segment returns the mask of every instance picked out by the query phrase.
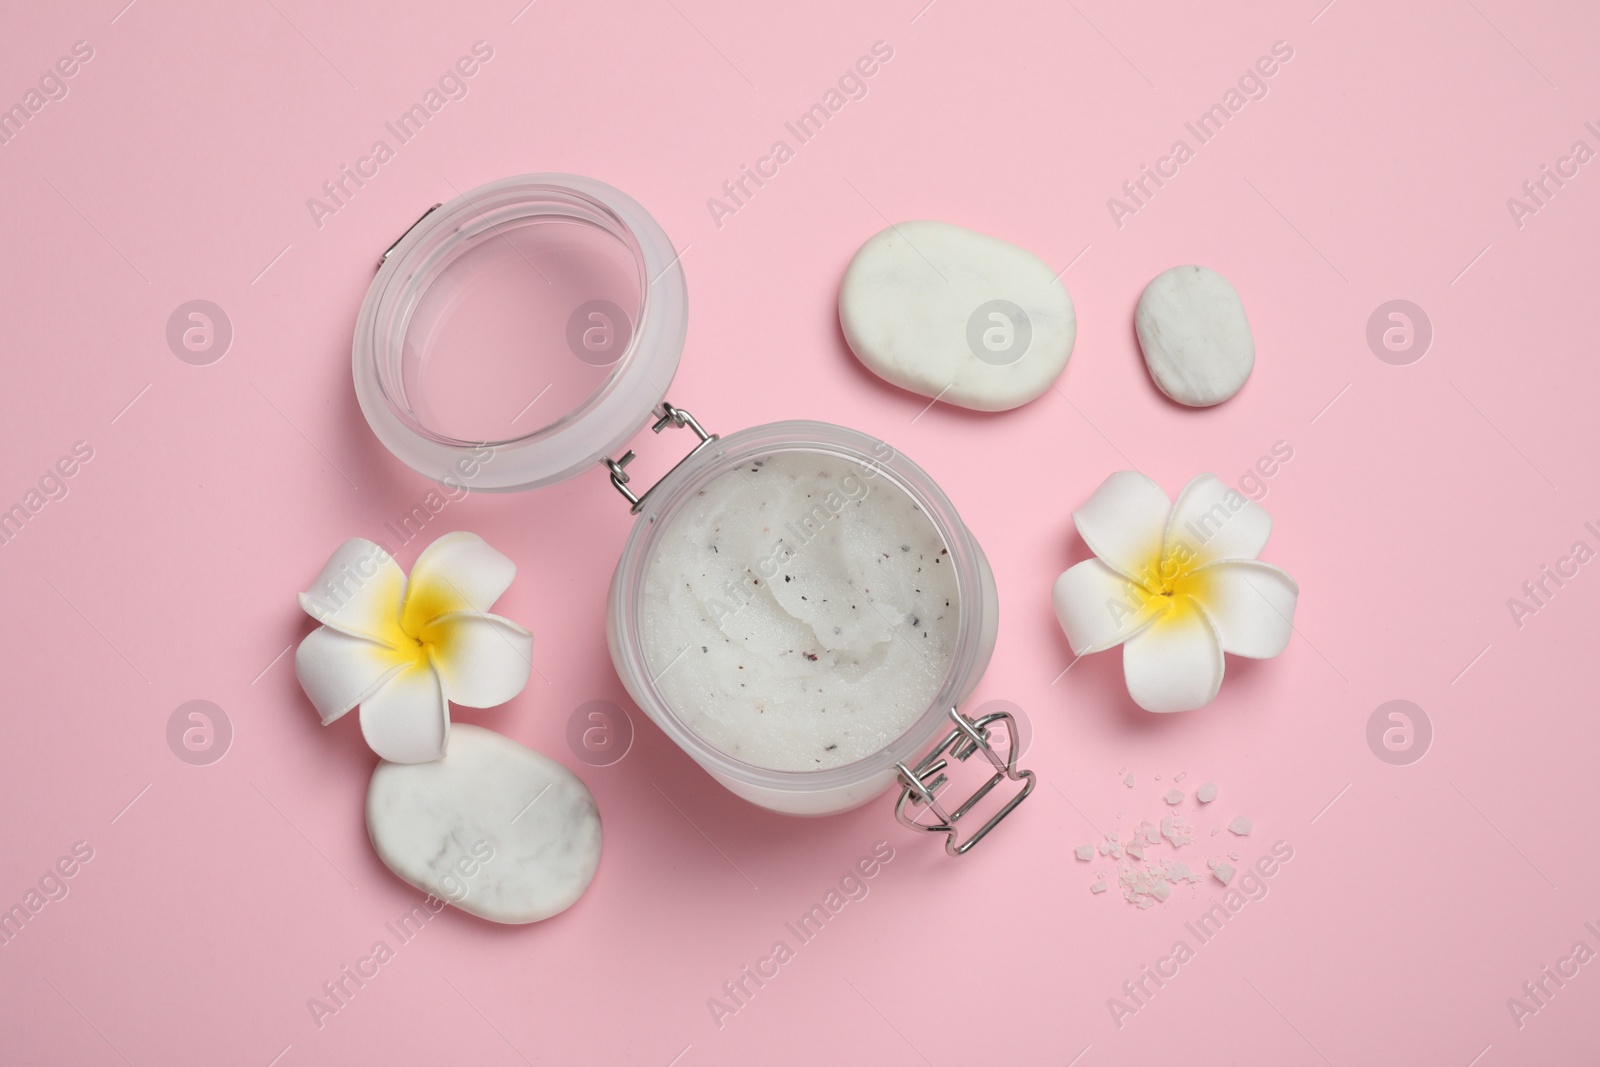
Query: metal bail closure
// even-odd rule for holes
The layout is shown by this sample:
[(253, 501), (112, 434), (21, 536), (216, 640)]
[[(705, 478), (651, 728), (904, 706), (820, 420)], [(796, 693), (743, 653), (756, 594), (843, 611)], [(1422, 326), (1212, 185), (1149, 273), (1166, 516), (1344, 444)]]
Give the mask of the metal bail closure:
[[(651, 427), (653, 432), (658, 434), (668, 425), (690, 428), (700, 440), (696, 447), (668, 472), (668, 476), (675, 471), (701, 450), (718, 439), (718, 435), (706, 432), (689, 412), (664, 401), (653, 411), (658, 417)], [(642, 494), (637, 495), (627, 486), (630, 480), (625, 468), (637, 455), (630, 449), (617, 459), (606, 458), (602, 461), (609, 471), (612, 484), (631, 504), (631, 514), (639, 514), (654, 486)]]
[[(895, 809), (896, 818), (905, 826), (923, 832), (941, 832), (946, 835), (945, 848), (950, 856), (962, 856), (980, 841), (1031, 793), (1037, 781), (1034, 771), (1017, 769), (1017, 727), (1013, 716), (1006, 712), (994, 712), (971, 722), (963, 717), (955, 706), (948, 711), (956, 727), (911, 770), (902, 763), (897, 764), (902, 788)], [(947, 753), (963, 762), (980, 749), (996, 772), (953, 812), (947, 812), (935, 796), (948, 779), (943, 770), (948, 766)], [(964, 843), (959, 844), (956, 823), (983, 799), (1000, 782), (1007, 779), (1024, 783), (1018, 792)], [(1003, 761), (988, 741), (990, 725), (1004, 719), (1009, 743), (1007, 757)], [(908, 801), (916, 810), (927, 806), (939, 821), (925, 825), (915, 820), (915, 811), (907, 813)]]
[(398, 245), (430, 215), (436, 210), (441, 207), (443, 203), (436, 203), (425, 211), (383, 252), (377, 263), (377, 270), (381, 268)]

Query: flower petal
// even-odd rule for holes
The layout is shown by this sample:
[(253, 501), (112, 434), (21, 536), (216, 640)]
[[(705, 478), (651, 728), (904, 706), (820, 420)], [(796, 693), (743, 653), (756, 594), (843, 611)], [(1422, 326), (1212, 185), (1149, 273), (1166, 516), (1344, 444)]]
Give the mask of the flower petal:
[(1165, 553), (1170, 554), (1180, 545), (1187, 549), (1195, 567), (1222, 560), (1254, 560), (1266, 545), (1271, 529), (1271, 518), (1267, 511), (1212, 474), (1206, 473), (1193, 478), (1180, 494), (1168, 521), (1165, 539)]
[(533, 634), (511, 621), (498, 616), (473, 612), (454, 612), (437, 618), (420, 635), (429, 647), (447, 699), (463, 706), (479, 708), (491, 707), (505, 702), (520, 693), (529, 680)]
[(1218, 693), (1224, 672), (1224, 655), (1214, 628), (1199, 605), (1190, 597), (1174, 598), (1173, 607), (1123, 646), (1124, 675), (1131, 698), (1141, 707), (1150, 712), (1173, 712), (1197, 709), (1210, 702)]
[(1289, 575), (1277, 567), (1255, 561), (1224, 561), (1206, 567), (1194, 573), (1196, 583), (1195, 594), (1216, 629), (1223, 651), (1251, 658), (1270, 658), (1282, 653), (1293, 631), (1292, 623), (1298, 595), (1298, 586)]
[(1137, 471), (1120, 471), (1109, 475), (1085, 503), (1073, 513), (1075, 525), (1091, 551), (1108, 566), (1130, 579), (1146, 584), (1145, 574), (1158, 564), (1171, 503), (1163, 491), (1150, 479)]
[(406, 583), (404, 572), (381, 546), (361, 538), (353, 538), (343, 543), (332, 555), (307, 591), (298, 595), (300, 606), (320, 623), (353, 636), (364, 637), (395, 646)]
[(1160, 614), (1163, 602), (1137, 583), (1132, 582), (1097, 559), (1089, 559), (1076, 564), (1058, 577), (1053, 590), (1053, 600), (1057, 616), (1075, 654), (1081, 656), (1115, 647), (1139, 632)]
[(322, 626), (308, 634), (298, 646), (295, 656), (295, 670), (302, 687), (317, 710), (324, 726), (331, 723), (370, 696), (405, 665), (391, 650), (381, 644), (365, 638), (352, 636), (329, 626)]
[(402, 619), (406, 632), (419, 635), (425, 626), (440, 615), (455, 611), (485, 612), (508, 588), (516, 574), (516, 566), (509, 558), (491, 547), (476, 534), (458, 531), (443, 535), (422, 551), (412, 569)]
[(448, 708), (437, 674), (429, 664), (422, 663), (399, 672), (361, 704), (360, 721), (363, 734), (369, 746), (380, 758), (397, 763), (421, 763), (441, 758), (445, 753), (449, 730)]

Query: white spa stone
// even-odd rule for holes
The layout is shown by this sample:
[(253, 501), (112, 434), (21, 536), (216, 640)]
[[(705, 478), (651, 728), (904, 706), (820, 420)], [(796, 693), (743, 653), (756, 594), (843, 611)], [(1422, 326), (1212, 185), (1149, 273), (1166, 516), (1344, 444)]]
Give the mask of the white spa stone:
[(1167, 269), (1148, 284), (1138, 301), (1135, 317), (1136, 330), (1149, 372), (1161, 391), (1176, 402), (1194, 407), (1214, 406), (1234, 396), (1244, 385), (1253, 368), (1255, 348), (1248, 320), (1236, 290), (1224, 277), (1207, 267), (1188, 265)]
[(819, 453), (779, 452), (722, 473), (675, 513), (647, 566), (639, 609), (644, 656), (662, 696), (690, 728), (719, 750), (754, 766), (787, 771), (823, 770), (856, 761), (884, 749), (927, 711), (943, 684), (955, 652), (960, 608), (956, 574), (938, 530), (913, 499), (882, 474), (867, 475), (854, 461)]
[(408, 764), (380, 762), (372, 775), (367, 796), (367, 826), (372, 845), (382, 861), (403, 881), (484, 919), (502, 923), (526, 923), (548, 918), (570, 907), (583, 893), (595, 874), (601, 851), (601, 823), (592, 795), (579, 779), (559, 764), (489, 729), (457, 723), (451, 729), (446, 756), (431, 762)]
[(1065, 369), (1075, 341), (1076, 325), (1073, 301), (1049, 265), (1026, 250), (992, 237), (940, 221), (911, 221), (892, 226), (869, 239), (856, 254), (845, 273), (839, 295), (840, 322), (849, 347), (865, 366), (887, 381), (917, 393), (978, 411), (1012, 410), (1042, 395)]

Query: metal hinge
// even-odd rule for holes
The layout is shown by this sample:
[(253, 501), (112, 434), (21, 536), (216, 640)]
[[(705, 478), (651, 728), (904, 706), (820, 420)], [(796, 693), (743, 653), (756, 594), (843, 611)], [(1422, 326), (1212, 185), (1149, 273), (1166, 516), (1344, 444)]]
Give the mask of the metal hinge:
[[(718, 435), (706, 432), (690, 413), (664, 401), (653, 411), (658, 417), (652, 426), (652, 431), (658, 434), (667, 426), (687, 427), (693, 431), (700, 441), (695, 448), (671, 469), (675, 471), (705, 447), (718, 439)], [(630, 502), (632, 514), (639, 514), (654, 485), (644, 493), (636, 495), (628, 486), (630, 479), (625, 468), (637, 455), (630, 449), (617, 459), (606, 458), (602, 462), (609, 469), (612, 485)]]
[[(946, 836), (945, 849), (950, 856), (962, 856), (980, 841), (1031, 793), (1037, 781), (1035, 772), (1017, 769), (1018, 735), (1015, 719), (1009, 712), (995, 712), (969, 722), (954, 706), (948, 711), (956, 727), (912, 769), (898, 763), (902, 788), (894, 810), (901, 824), (922, 832), (943, 832)], [(990, 779), (952, 812), (947, 812), (935, 794), (949, 780), (943, 772), (948, 765), (946, 753), (963, 762), (976, 751), (982, 751), (995, 770)], [(995, 814), (965, 842), (958, 844), (957, 822), (967, 814), (1003, 780), (1024, 782), (1022, 788)], [(1003, 761), (989, 743), (989, 726), (1003, 720), (1009, 741), (1007, 756)], [(931, 810), (938, 822), (921, 824), (907, 811), (908, 802), (914, 808)]]

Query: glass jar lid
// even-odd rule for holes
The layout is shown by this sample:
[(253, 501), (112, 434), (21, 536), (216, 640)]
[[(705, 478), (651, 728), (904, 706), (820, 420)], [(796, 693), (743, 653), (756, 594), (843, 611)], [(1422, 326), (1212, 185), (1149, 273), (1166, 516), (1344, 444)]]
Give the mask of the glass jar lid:
[(360, 310), (352, 347), (354, 385), (363, 414), (379, 440), (400, 459), (427, 477), (490, 492), (535, 488), (571, 477), (601, 461), (635, 435), (664, 396), (679, 363), (687, 322), (686, 284), (677, 254), (662, 228), (637, 201), (609, 185), (577, 175), (531, 173), (480, 186), (428, 211), (384, 255)]

